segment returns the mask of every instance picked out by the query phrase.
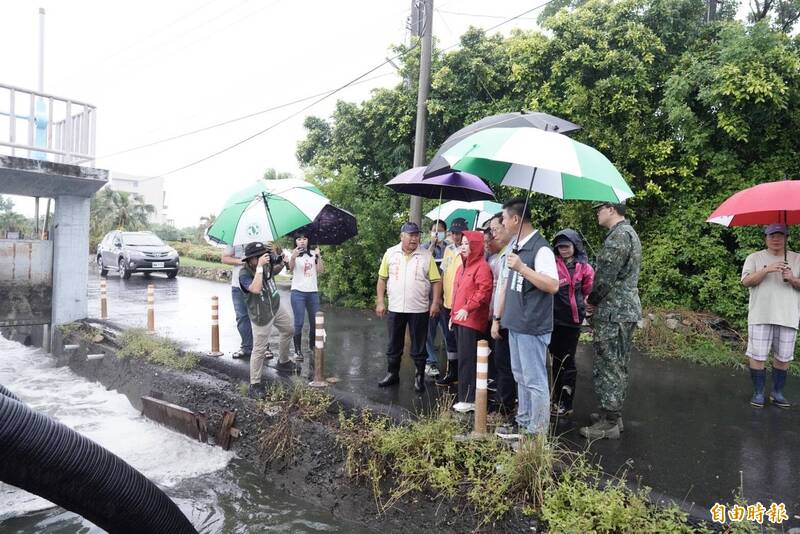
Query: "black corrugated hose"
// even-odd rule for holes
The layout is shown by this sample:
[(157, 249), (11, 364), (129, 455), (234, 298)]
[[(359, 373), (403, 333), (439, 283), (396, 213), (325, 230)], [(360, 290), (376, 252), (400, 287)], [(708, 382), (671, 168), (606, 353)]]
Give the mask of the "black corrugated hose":
[(40, 496), (84, 517), (112, 534), (121, 533), (125, 534), (162, 533), (177, 534), (198, 532), (177, 506), (153, 483), (117, 456), (85, 437), (62, 424), (29, 408), (0, 384), (0, 480)]

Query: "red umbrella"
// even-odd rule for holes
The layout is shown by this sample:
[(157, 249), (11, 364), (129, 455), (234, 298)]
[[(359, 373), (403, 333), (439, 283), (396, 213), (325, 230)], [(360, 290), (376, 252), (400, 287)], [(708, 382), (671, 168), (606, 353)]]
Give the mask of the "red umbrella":
[(774, 223), (791, 224), (800, 224), (800, 181), (786, 180), (782, 181), (765, 183), (737, 192), (720, 205), (708, 218), (708, 222), (729, 226), (765, 225)]

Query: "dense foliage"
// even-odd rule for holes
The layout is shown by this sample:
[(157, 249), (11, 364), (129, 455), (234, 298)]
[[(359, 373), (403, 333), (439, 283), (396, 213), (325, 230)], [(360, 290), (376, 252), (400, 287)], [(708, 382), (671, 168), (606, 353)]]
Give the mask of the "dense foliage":
[[(694, 0), (593, 0), (557, 11), (543, 19), (544, 32), (516, 32), (506, 38), (472, 29), (462, 37), (460, 49), (435, 53), (429, 107), (429, 157), (449, 134), (472, 120), (503, 111), (538, 110), (561, 116), (584, 127), (574, 137), (601, 150), (618, 166), (636, 193), (629, 210), (645, 246), (641, 291), (645, 303), (712, 311), (741, 324), (745, 315), (747, 294), (737, 281), (745, 255), (764, 245), (757, 228), (730, 230), (703, 222), (714, 207), (735, 191), (763, 182), (795, 177), (798, 148), (797, 127), (800, 120), (800, 52), (797, 39), (786, 35), (775, 14), (747, 23), (732, 20), (734, 6), (722, 3), (713, 22), (707, 22), (705, 4)], [(416, 51), (405, 54), (402, 68), (411, 85), (378, 90), (363, 104), (339, 102), (330, 120), (310, 116), (306, 121), (307, 136), (298, 146), (297, 156), (309, 176), (318, 180), (335, 203), (355, 212), (360, 222), (360, 236), (331, 253), (323, 286), (328, 296), (350, 304), (371, 304), (378, 261), (384, 249), (396, 242), (399, 224), (407, 215), (407, 197), (390, 193), (382, 184), (411, 165), (414, 130)], [(580, 227), (596, 251), (603, 237), (586, 203), (564, 202), (535, 194), (533, 207), (537, 225), (549, 236), (563, 226)], [(500, 200), (521, 191), (500, 190)]]

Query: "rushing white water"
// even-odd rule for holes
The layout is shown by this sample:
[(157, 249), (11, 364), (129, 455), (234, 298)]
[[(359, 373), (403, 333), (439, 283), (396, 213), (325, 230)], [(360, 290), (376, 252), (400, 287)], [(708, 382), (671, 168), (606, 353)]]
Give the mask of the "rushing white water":
[[(25, 347), (0, 337), (0, 382), (34, 409), (56, 419), (113, 452), (162, 487), (172, 487), (182, 480), (217, 471), (224, 468), (232, 458), (232, 454), (219, 448), (203, 444), (147, 420), (130, 404), (124, 395), (105, 389), (101, 384), (90, 382), (76, 375), (66, 367), (55, 367), (53, 359), (42, 351)], [(0, 520), (53, 506), (47, 501), (11, 486), (0, 484)]]
[[(66, 367), (55, 367), (55, 359), (40, 350), (28, 348), (0, 337), (0, 382), (36, 410), (53, 417), (112, 451), (161, 486), (189, 518), (201, 534), (218, 534), (264, 532), (368, 532), (363, 528), (344, 525), (328, 513), (289, 496), (282, 490), (222, 449), (198, 442), (145, 419), (130, 404), (125, 396), (78, 376)], [(92, 534), (104, 532), (93, 524), (38, 497), (14, 487), (0, 483), (0, 533)]]

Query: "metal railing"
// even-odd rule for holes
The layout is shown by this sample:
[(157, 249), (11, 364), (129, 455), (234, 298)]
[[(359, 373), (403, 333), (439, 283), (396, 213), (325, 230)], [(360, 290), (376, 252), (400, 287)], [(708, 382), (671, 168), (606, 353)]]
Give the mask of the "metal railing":
[(3, 84), (0, 84), (0, 153), (62, 163), (94, 165), (96, 133), (96, 108), (88, 103)]

